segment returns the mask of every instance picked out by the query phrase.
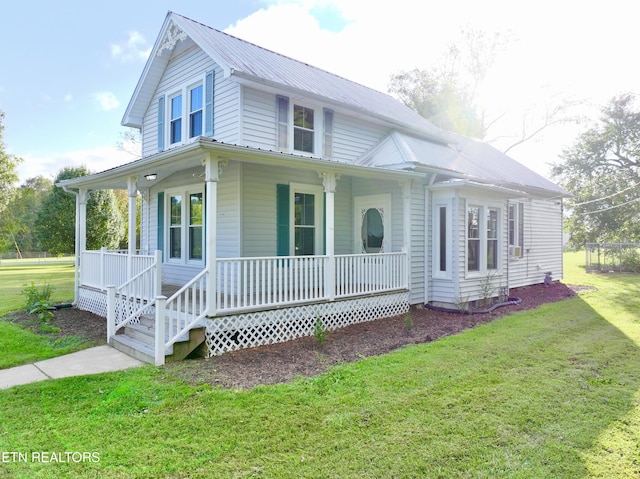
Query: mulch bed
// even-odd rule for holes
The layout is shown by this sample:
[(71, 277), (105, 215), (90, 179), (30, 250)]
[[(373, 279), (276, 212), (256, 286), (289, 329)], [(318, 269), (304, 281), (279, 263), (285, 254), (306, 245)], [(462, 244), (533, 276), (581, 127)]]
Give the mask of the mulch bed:
[[(315, 337), (307, 337), (283, 343), (242, 350), (207, 359), (194, 358), (164, 366), (168, 373), (193, 384), (208, 384), (231, 388), (247, 389), (260, 385), (288, 382), (300, 376), (309, 377), (319, 374), (336, 364), (355, 361), (362, 358), (386, 353), (408, 344), (426, 343), (491, 321), (508, 313), (535, 308), (543, 304), (570, 298), (583, 288), (554, 282), (548, 288), (541, 284), (512, 289), (510, 294), (521, 299), (521, 304), (500, 307), (490, 313), (474, 315), (432, 311), (426, 308), (411, 307), (410, 320), (404, 315), (357, 324), (329, 332), (324, 344), (320, 345)], [(104, 344), (106, 340), (106, 320), (93, 314), (72, 308), (57, 310), (49, 325), (60, 330), (53, 333), (45, 333), (55, 338), (63, 336), (79, 336), (94, 344)], [(20, 324), (38, 333), (40, 323), (23, 311), (8, 314), (4, 319)]]

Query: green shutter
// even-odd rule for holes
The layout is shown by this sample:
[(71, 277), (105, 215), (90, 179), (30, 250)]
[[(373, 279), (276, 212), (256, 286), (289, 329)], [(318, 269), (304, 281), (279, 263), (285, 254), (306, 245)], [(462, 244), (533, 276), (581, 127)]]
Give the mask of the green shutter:
[(207, 72), (205, 78), (205, 109), (204, 113), (205, 117), (205, 136), (210, 137), (214, 136), (214, 88), (215, 72), (212, 70)]
[(158, 110), (157, 131), (157, 135), (158, 151), (164, 151), (164, 140), (165, 134), (164, 127), (165, 105), (165, 99), (163, 95), (158, 100)]
[(159, 192), (157, 196), (158, 196), (157, 213), (158, 211), (157, 224), (157, 249), (164, 252), (164, 192)]
[(277, 256), (289, 256), (290, 252), (289, 236), (290, 232), (290, 214), (289, 210), (290, 206), (289, 190), (289, 185), (283, 184), (277, 184), (277, 216), (276, 220), (277, 228)]

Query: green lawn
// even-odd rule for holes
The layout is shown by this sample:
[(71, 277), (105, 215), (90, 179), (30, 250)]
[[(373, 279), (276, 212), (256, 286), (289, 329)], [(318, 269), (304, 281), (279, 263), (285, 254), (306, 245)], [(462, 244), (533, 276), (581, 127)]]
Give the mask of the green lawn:
[(25, 298), (21, 293), (25, 286), (34, 283), (37, 287), (49, 283), (53, 289), (52, 302), (72, 301), (73, 297), (74, 266), (69, 264), (26, 265), (24, 264), (7, 266), (7, 260), (3, 260), (0, 270), (0, 318), (5, 317), (0, 322), (0, 369), (54, 357), (74, 351), (86, 346), (79, 340), (72, 338), (53, 341), (46, 336), (33, 334), (29, 331), (7, 321), (10, 316), (4, 316), (10, 312), (25, 308)]
[(20, 294), (24, 287), (33, 283), (37, 286), (49, 283), (54, 289), (52, 298), (53, 302), (73, 301), (74, 275), (74, 265), (69, 263), (35, 264), (17, 264), (8, 260), (3, 260), (0, 270), (0, 317), (11, 311), (24, 308), (24, 297)]
[[(599, 288), (566, 301), (508, 316), (458, 335), (334, 368), (319, 377), (245, 391), (225, 390), (205, 386), (195, 387), (183, 384), (166, 369), (149, 366), (124, 372), (43, 382), (0, 391), (0, 451), (25, 454), (0, 463), (0, 477), (49, 478), (67, 477), (144, 478), (245, 478), (627, 478), (640, 477), (640, 298), (637, 275), (587, 275), (580, 271), (583, 255), (567, 254), (565, 283), (590, 284)], [(64, 459), (66, 452), (72, 453), (65, 462), (52, 462), (52, 451)]]

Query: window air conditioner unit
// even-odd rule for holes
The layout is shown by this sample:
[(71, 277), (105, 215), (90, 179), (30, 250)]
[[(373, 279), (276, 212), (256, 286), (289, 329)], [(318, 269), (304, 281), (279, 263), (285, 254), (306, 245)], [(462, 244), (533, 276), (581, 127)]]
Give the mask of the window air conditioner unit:
[(521, 251), (521, 247), (519, 246), (509, 246), (509, 255), (515, 257), (520, 257), (522, 256)]

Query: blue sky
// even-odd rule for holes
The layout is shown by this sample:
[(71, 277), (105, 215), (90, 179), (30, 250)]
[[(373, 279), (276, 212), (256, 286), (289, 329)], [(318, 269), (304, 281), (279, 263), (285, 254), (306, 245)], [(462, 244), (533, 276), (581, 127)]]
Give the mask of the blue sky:
[[(22, 180), (40, 174), (52, 177), (64, 166), (84, 164), (96, 172), (134, 159), (116, 148), (122, 131), (121, 118), (144, 66), (149, 51), (169, 10), (386, 92), (389, 75), (402, 69), (433, 66), (448, 43), (458, 38), (462, 27), (509, 33), (510, 43), (498, 59), (484, 86), (484, 97), (489, 114), (502, 118), (492, 135), (517, 134), (523, 113), (543, 109), (551, 96), (571, 96), (599, 105), (620, 92), (633, 91), (640, 83), (640, 73), (635, 61), (635, 20), (624, 1), (612, 0), (595, 8), (582, 2), (541, 0), (527, 10), (518, 2), (504, 0), (432, 2), (409, 0), (374, 2), (362, 0), (180, 0), (85, 2), (61, 0), (56, 2), (25, 0), (5, 3), (0, 10), (0, 109), (6, 113), (4, 139), (8, 151), (26, 160), (19, 170)], [(511, 152), (516, 159), (545, 174), (547, 162), (555, 161), (562, 147), (569, 145), (579, 130), (572, 126), (548, 131), (542, 141), (532, 142)]]

